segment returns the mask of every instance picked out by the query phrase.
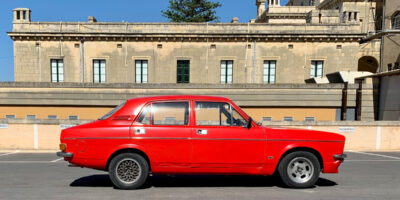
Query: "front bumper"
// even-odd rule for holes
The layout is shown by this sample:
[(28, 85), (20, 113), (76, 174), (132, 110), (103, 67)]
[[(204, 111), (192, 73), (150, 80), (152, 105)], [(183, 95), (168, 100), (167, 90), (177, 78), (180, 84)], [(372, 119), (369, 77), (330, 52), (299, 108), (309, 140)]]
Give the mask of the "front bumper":
[(336, 160), (344, 161), (345, 159), (346, 157), (347, 159), (347, 155), (345, 154), (337, 154), (333, 155), (333, 158)]
[(71, 158), (73, 157), (73, 153), (68, 152), (64, 152), (60, 151), (61, 152), (57, 152), (56, 154), (58, 157)]

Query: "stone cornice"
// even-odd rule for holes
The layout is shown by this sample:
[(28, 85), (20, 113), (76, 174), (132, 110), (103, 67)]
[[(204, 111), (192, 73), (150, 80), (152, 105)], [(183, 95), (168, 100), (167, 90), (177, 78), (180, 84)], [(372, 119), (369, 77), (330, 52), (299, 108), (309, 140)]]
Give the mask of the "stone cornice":
[[(316, 7), (319, 9), (329, 9), (333, 7), (342, 2), (363, 2), (366, 0), (325, 0)], [(375, 2), (378, 0), (373, 0), (371, 1)], [(367, 1), (370, 2), (370, 0)]]
[[(148, 83), (144, 84), (132, 83), (91, 83), (93, 82), (86, 83), (82, 83), (62, 82), (58, 83), (46, 82), (0, 82), (0, 90), (7, 88), (42, 88), (46, 89), (55, 88), (80, 88), (85, 89), (89, 88), (108, 89), (165, 89), (169, 88), (182, 89), (263, 89), (267, 88), (272, 89), (319, 89), (323, 90), (330, 89), (342, 89), (345, 85), (341, 83), (325, 84), (260, 84), (253, 83), (243, 84), (209, 84), (193, 83), (187, 84), (165, 83)], [(356, 89), (359, 87), (358, 84), (348, 84), (348, 89)], [(370, 85), (363, 85), (363, 88), (367, 88), (371, 89), (373, 87)]]
[(248, 41), (269, 42), (279, 41), (300, 42), (345, 42), (358, 42), (367, 35), (365, 34), (328, 34), (330, 33), (322, 34), (305, 34), (301, 33), (297, 34), (293, 33), (255, 34), (209, 34), (205, 35), (187, 34), (127, 34), (123, 33), (117, 34), (110, 34), (100, 33), (96, 34), (90, 33), (91, 34), (79, 33), (32, 33), (10, 32), (7, 34), (15, 41), (90, 41), (131, 42), (138, 41), (171, 42), (244, 42)]
[(307, 13), (267, 13), (265, 14), (266, 18), (271, 19), (305, 19), (307, 17)]

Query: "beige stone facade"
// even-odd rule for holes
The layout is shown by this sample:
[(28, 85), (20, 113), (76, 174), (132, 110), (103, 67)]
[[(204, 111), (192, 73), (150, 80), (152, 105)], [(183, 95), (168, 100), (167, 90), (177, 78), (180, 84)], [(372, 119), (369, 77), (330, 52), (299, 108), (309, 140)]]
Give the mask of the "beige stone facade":
[[(302, 83), (315, 73), (310, 70), (317, 61), (322, 63), (322, 71), (318, 76), (340, 71), (357, 71), (362, 70), (375, 72), (379, 59), (379, 41), (365, 45), (358, 43), (374, 28), (364, 2), (333, 1), (327, 0), (315, 6), (280, 6), (279, 0), (269, 1), (267, 10), (265, 0), (256, 0), (258, 16), (254, 23), (219, 23), (112, 23), (98, 22), (92, 17), (86, 22), (31, 22), (30, 9), (14, 9), (13, 30), (7, 34), (14, 40), (15, 70), (15, 82), (50, 82), (54, 81), (75, 82), (94, 82), (98, 70), (94, 63), (102, 59), (105, 63), (104, 80), (108, 83), (132, 83), (139, 82), (137, 77), (146, 76), (148, 83), (177, 83), (179, 74), (178, 64), (180, 60), (188, 61), (189, 83), (206, 83), (215, 84), (224, 83), (222, 75), (225, 70), (222, 63), (226, 61), (232, 62), (231, 80), (226, 83)], [(60, 80), (52, 78), (51, 62), (55, 60), (62, 62), (63, 71)], [(137, 71), (136, 61), (146, 61), (147, 74)], [(360, 63), (368, 57), (373, 60), (374, 66), (365, 68), (359, 67)], [(275, 62), (276, 74), (267, 74), (268, 61)], [(274, 81), (267, 81), (267, 76), (273, 76)], [(375, 8), (375, 3), (370, 3), (368, 8)], [(333, 8), (338, 5), (340, 9)]]

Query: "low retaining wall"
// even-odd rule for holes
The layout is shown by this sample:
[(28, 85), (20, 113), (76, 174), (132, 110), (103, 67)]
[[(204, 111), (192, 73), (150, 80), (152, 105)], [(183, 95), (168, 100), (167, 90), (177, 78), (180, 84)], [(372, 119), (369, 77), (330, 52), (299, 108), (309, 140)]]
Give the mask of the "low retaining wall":
[[(279, 126), (317, 130), (333, 132), (341, 134), (346, 137), (346, 142), (345, 149), (358, 151), (377, 150), (400, 150), (400, 121), (386, 121), (364, 122), (360, 121), (350, 122), (335, 121), (329, 122), (298, 122), (263, 122), (267, 126)], [(89, 122), (82, 120), (75, 121), (65, 120), (36, 120), (14, 119), (0, 120), (0, 149), (27, 150), (57, 150), (58, 148), (60, 133), (62, 129), (70, 126)]]

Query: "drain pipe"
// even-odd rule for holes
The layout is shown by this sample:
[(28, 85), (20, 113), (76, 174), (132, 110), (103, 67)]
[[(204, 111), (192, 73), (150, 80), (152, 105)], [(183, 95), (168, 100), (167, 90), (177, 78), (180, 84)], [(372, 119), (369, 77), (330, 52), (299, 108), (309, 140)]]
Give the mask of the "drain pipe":
[(341, 119), (342, 121), (346, 121), (347, 117), (347, 104), (348, 88), (348, 82), (345, 82), (344, 85), (344, 87), (342, 91), (342, 106)]
[[(383, 70), (383, 56), (384, 40), (384, 33), (381, 38), (380, 49), (380, 61), (379, 72), (382, 72)], [(382, 18), (382, 22), (381, 29), (383, 33), (385, 29), (385, 14), (386, 0), (383, 0), (383, 5)]]
[(256, 48), (257, 42), (256, 44), (256, 39), (254, 39), (254, 43), (253, 47), (254, 45), (254, 49), (253, 52), (254, 50), (253, 57), (253, 63), (252, 78), (252, 83), (255, 83), (255, 79), (256, 63), (256, 54), (257, 56)]
[(84, 40), (82, 37), (80, 41), (81, 42), (80, 47), (81, 47), (80, 50), (81, 66), (81, 74), (82, 74), (81, 78), (81, 82), (84, 83), (84, 79), (85, 75), (84, 70)]
[(358, 81), (358, 89), (356, 91), (356, 105), (357, 119), (356, 119), (357, 121), (361, 121), (362, 101), (362, 81)]

